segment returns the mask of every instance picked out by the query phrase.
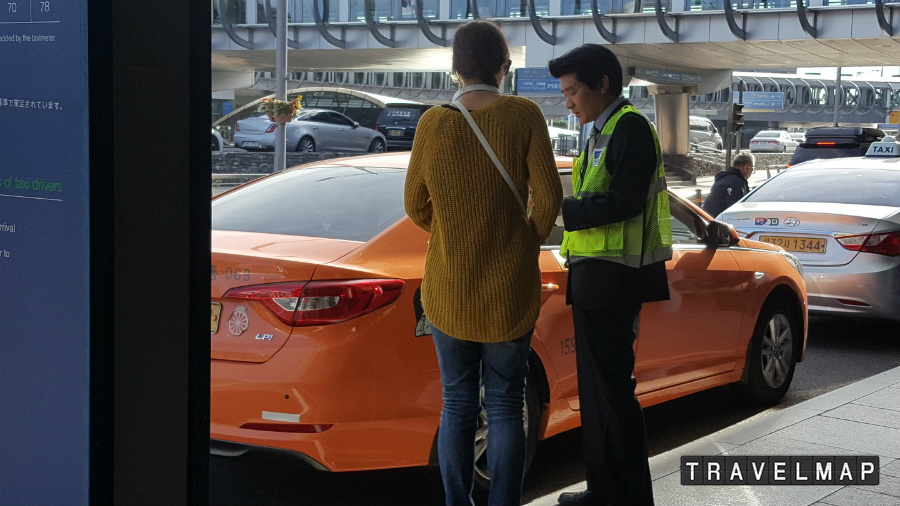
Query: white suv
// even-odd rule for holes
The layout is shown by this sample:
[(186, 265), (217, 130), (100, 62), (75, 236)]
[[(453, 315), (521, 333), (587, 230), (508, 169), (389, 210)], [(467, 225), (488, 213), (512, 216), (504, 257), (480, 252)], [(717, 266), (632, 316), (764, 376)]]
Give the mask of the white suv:
[(708, 118), (697, 116), (689, 116), (690, 141), (692, 150), (696, 150), (702, 148), (711, 148), (719, 150), (723, 149), (723, 140), (714, 124)]

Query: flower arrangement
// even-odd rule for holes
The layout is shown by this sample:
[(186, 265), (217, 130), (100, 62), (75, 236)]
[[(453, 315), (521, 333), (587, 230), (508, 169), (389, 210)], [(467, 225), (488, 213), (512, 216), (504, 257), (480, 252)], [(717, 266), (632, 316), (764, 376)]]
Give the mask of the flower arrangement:
[(261, 108), (267, 115), (271, 121), (282, 123), (287, 122), (298, 115), (302, 107), (301, 103), (302, 95), (298, 95), (294, 100), (287, 101), (271, 98), (261, 99)]

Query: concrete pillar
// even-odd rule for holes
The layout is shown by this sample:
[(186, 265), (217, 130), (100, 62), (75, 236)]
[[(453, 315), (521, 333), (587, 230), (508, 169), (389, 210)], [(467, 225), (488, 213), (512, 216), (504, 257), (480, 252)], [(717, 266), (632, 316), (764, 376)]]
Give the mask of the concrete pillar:
[(655, 85), (647, 88), (655, 98), (655, 123), (659, 138), (663, 155), (687, 155), (690, 149), (689, 126), (689, 91), (683, 86)]

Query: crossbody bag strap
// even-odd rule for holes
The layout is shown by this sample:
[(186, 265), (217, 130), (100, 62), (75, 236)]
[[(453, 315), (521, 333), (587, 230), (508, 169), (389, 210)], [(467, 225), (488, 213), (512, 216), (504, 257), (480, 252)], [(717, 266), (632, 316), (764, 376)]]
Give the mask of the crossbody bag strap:
[(482, 132), (475, 122), (468, 110), (458, 101), (451, 102), (456, 108), (460, 110), (470, 125), (501, 175), (515, 196), (523, 212), (523, 214), (527, 212), (523, 198), (506, 170), (503, 166), (499, 159)]

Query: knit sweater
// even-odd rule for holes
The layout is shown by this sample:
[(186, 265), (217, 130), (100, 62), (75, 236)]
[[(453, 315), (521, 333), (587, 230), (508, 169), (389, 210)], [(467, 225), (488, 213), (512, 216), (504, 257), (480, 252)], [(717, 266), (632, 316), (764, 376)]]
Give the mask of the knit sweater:
[(430, 234), (421, 294), (424, 311), (433, 325), (448, 335), (468, 341), (493, 342), (509, 341), (522, 336), (535, 325), (541, 305), (541, 274), (538, 261), (540, 247), (551, 231), (560, 209), (562, 190), (545, 121), (539, 107), (526, 97), (504, 96), (471, 113), (525, 201), (532, 189), (533, 209), (526, 220), (518, 202), (461, 112), (449, 107), (433, 107), (423, 114), (417, 126), (405, 188), (405, 210), (414, 223)]

